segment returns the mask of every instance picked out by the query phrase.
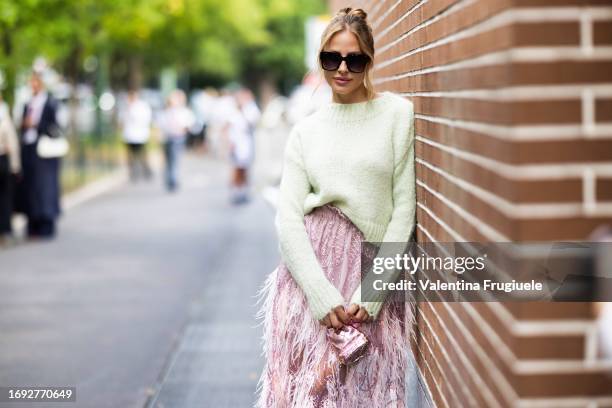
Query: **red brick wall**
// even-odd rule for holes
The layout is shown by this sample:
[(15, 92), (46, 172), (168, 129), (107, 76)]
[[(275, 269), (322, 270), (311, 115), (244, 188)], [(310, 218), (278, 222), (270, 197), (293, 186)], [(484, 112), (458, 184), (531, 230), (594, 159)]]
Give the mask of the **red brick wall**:
[[(378, 90), (391, 90), (413, 100), (416, 111), (417, 197), (418, 241), (553, 241), (586, 239), (596, 226), (612, 222), (612, 0), (462, 0), (361, 1), (330, 1), (330, 13), (347, 6), (365, 8), (375, 32), (376, 56), (375, 83)], [(426, 380), (433, 402), (440, 407), (612, 407), (612, 379), (604, 373), (612, 369), (612, 363), (600, 360), (591, 304), (419, 303), (417, 335), (410, 340), (421, 375)]]

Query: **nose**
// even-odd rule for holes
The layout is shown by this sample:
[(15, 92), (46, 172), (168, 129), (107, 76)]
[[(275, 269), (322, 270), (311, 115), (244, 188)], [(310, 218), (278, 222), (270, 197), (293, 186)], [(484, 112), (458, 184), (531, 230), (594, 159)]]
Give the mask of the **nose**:
[(342, 61), (339, 67), (338, 66), (338, 71), (341, 72), (346, 72), (348, 71), (348, 67), (347, 66), (346, 61)]

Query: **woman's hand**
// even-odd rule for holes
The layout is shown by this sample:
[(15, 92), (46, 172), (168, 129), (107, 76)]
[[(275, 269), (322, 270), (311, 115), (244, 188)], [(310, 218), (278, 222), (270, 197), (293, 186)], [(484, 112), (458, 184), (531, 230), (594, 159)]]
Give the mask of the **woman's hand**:
[(338, 305), (331, 310), (324, 318), (320, 320), (321, 324), (322, 324), (328, 328), (334, 327), (337, 330), (343, 329), (344, 325), (348, 324), (352, 322), (351, 316), (345, 310), (343, 305)]
[(368, 312), (364, 307), (354, 303), (349, 306), (347, 311), (351, 318), (353, 323), (364, 323), (370, 321), (370, 316)]
[(320, 322), (325, 326), (329, 328), (332, 327), (338, 330), (342, 328), (344, 325), (353, 324), (359, 324), (371, 321), (370, 315), (364, 307), (357, 304), (353, 303), (346, 310), (343, 305), (339, 305), (332, 309)]

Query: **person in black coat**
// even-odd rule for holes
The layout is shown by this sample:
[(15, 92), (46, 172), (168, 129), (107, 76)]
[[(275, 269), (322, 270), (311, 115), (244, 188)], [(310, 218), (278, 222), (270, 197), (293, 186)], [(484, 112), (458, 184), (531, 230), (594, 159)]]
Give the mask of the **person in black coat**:
[(44, 85), (40, 74), (34, 73), (30, 80), (32, 99), (25, 105), (20, 130), (20, 135), (22, 170), (22, 178), (18, 184), (16, 211), (24, 213), (28, 218), (27, 231), (29, 238), (53, 238), (56, 233), (56, 219), (60, 213), (60, 185), (59, 181), (60, 159), (56, 158), (40, 158), (37, 153), (37, 145), (41, 135), (57, 136), (59, 128), (56, 117), (57, 109), (57, 101), (45, 91)]

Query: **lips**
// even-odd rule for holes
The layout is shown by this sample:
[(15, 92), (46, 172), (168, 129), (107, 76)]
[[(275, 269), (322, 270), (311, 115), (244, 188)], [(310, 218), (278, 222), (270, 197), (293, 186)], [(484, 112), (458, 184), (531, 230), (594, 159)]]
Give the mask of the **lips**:
[(352, 80), (348, 78), (344, 78), (334, 77), (335, 82), (340, 85), (344, 85), (350, 82)]

